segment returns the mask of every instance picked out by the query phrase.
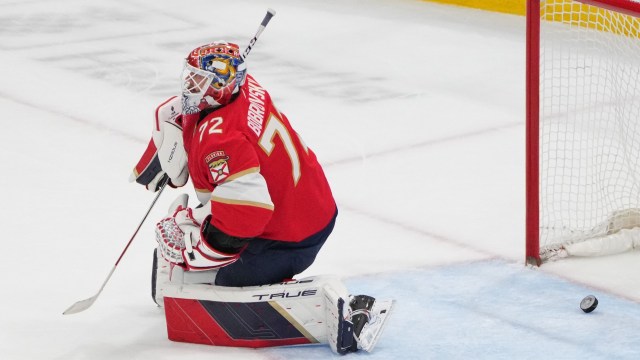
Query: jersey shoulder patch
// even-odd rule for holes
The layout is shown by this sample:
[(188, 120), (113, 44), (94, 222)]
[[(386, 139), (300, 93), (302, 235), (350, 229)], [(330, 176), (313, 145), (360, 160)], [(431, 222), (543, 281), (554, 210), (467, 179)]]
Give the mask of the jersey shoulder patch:
[(221, 183), (229, 176), (230, 172), (229, 165), (229, 161), (230, 157), (222, 150), (217, 150), (210, 153), (205, 156), (204, 160), (212, 177), (214, 183)]

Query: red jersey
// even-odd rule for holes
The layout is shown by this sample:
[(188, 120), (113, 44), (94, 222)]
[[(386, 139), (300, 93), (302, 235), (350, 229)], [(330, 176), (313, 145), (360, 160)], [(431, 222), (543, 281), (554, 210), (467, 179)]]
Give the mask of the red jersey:
[(331, 220), (336, 210), (335, 202), (323, 171), (314, 154), (293, 129), (286, 116), (276, 109), (268, 92), (259, 85), (250, 75), (235, 100), (207, 115), (196, 124), (187, 148), (189, 173), (202, 203), (210, 202), (212, 217), (211, 223), (217, 228), (230, 235), (243, 238), (255, 237), (281, 241), (298, 242), (323, 229)]

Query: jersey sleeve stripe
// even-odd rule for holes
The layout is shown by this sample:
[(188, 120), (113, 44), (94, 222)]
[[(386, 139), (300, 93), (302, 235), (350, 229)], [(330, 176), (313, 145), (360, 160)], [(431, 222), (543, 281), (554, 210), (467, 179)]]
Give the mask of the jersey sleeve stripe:
[(255, 206), (267, 209), (272, 210), (274, 206), (269, 193), (266, 181), (262, 175), (258, 172), (250, 172), (235, 178), (233, 181), (227, 181), (217, 186), (211, 194), (211, 200), (214, 201), (229, 204), (248, 205)]

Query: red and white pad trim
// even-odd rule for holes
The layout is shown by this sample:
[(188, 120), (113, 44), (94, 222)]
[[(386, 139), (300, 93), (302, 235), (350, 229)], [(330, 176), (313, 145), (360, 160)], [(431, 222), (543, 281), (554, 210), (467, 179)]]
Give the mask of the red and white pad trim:
[[(196, 246), (192, 246), (192, 241), (185, 241), (185, 248), (182, 252), (182, 256), (185, 261), (186, 268), (191, 271), (199, 271), (215, 269), (226, 266), (236, 261), (239, 257), (239, 253), (235, 254), (229, 254), (222, 252), (210, 247), (202, 238), (202, 234), (195, 234), (200, 237), (197, 242)], [(194, 233), (189, 233), (190, 238)]]
[(129, 181), (135, 181), (155, 191), (157, 183), (164, 173), (168, 175), (173, 186), (179, 187), (184, 185), (188, 179), (187, 158), (183, 143), (181, 120), (181, 103), (179, 98), (173, 96), (156, 108), (152, 137), (145, 151), (135, 167)]

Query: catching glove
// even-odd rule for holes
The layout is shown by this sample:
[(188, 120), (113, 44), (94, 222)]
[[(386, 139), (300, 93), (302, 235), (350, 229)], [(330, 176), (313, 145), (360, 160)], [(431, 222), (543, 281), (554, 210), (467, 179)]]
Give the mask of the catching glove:
[[(188, 196), (184, 193), (173, 203), (170, 209), (170, 216), (157, 223), (156, 228), (156, 238), (161, 253), (165, 260), (173, 264), (181, 266), (190, 271), (207, 270), (223, 267), (236, 261), (244, 247), (228, 248), (224, 251), (217, 249), (207, 242), (202, 229), (209, 226), (204, 226), (194, 217), (194, 210), (187, 206)], [(206, 225), (210, 222), (208, 217), (201, 221)]]

